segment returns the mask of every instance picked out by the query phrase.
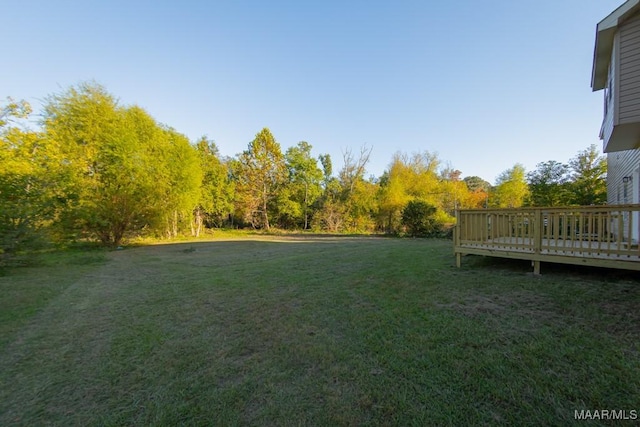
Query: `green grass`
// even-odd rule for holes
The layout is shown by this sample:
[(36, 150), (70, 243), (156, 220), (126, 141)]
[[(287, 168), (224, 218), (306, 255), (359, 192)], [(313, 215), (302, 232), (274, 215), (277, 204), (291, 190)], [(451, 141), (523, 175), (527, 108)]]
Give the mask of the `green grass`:
[(574, 409), (640, 409), (640, 310), (640, 282), (633, 273), (544, 265), (542, 277), (531, 276), (528, 263), (477, 257), (465, 257), (462, 269), (456, 269), (450, 241), (375, 238), (253, 237), (246, 239), (144, 246), (111, 252), (69, 252), (50, 255), (35, 266), (10, 270), (0, 280), (0, 425), (493, 425), (573, 425)]

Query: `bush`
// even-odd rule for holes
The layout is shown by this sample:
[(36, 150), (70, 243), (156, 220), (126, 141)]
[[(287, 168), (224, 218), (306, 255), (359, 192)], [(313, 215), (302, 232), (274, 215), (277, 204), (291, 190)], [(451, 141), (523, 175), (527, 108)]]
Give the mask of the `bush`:
[(437, 208), (434, 206), (423, 201), (417, 200), (409, 202), (402, 212), (402, 224), (406, 229), (407, 235), (414, 237), (425, 237), (434, 236), (438, 234), (441, 228), (436, 220)]

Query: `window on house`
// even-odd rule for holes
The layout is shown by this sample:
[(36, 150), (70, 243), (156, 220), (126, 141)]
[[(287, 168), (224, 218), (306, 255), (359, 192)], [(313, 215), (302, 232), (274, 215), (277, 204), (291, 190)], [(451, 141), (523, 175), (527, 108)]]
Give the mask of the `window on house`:
[(611, 101), (613, 94), (613, 70), (610, 63), (608, 71), (607, 84), (604, 91), (605, 107), (604, 105), (605, 115), (606, 115), (611, 105)]

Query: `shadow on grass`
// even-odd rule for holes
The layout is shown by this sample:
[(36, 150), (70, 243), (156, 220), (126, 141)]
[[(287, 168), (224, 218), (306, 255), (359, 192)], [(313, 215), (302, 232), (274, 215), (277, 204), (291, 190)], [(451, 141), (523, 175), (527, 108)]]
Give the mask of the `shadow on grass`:
[[(617, 269), (566, 264), (543, 262), (541, 268), (541, 275), (560, 277), (564, 276), (581, 277), (605, 282), (618, 281), (632, 281), (640, 284), (640, 275), (636, 271)], [(531, 261), (496, 257), (488, 257), (476, 255), (467, 255), (463, 260), (463, 264), (470, 268), (477, 269), (493, 269), (499, 271), (518, 273), (525, 273), (532, 274), (533, 269)]]
[[(387, 241), (395, 239), (386, 236), (358, 235), (304, 234), (248, 234), (241, 236), (226, 236), (218, 239), (214, 238), (208, 240), (153, 242), (154, 243), (135, 242), (110, 251), (115, 252), (134, 250), (143, 250), (151, 253), (174, 252), (181, 252), (186, 254), (205, 251), (209, 252), (215, 250), (228, 249), (233, 252), (239, 248), (255, 248), (269, 246), (296, 244), (315, 245), (324, 245), (328, 244), (337, 245), (351, 243), (370, 243), (382, 240)], [(395, 238), (399, 243), (403, 240)]]

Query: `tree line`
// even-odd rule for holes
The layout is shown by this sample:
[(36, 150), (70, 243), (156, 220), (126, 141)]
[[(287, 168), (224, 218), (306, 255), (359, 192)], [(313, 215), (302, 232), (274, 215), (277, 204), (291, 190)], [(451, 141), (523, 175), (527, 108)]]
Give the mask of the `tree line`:
[(381, 177), (365, 176), (371, 148), (344, 151), (341, 170), (334, 170), (330, 154), (312, 155), (312, 145), (303, 141), (284, 151), (268, 128), (261, 129), (243, 152), (229, 158), (221, 155), (216, 144), (205, 136), (194, 142), (171, 127), (156, 122), (142, 107), (121, 105), (105, 88), (94, 83), (83, 83), (47, 97), (35, 129), (31, 125), (34, 115), (28, 102), (8, 99), (0, 108), (0, 254), (8, 255), (43, 241), (67, 242), (90, 238), (115, 247), (128, 237), (145, 236), (169, 239), (185, 233), (198, 237), (205, 229), (220, 227), (325, 231), (335, 233), (443, 234), (454, 222), (455, 209), (470, 208), (597, 204), (606, 202), (606, 162), (593, 145), (565, 164), (550, 161), (537, 165), (537, 169), (527, 174), (520, 164), (500, 174), (494, 187), (479, 177), (461, 178), (462, 172), (442, 163), (435, 153), (396, 153)]

